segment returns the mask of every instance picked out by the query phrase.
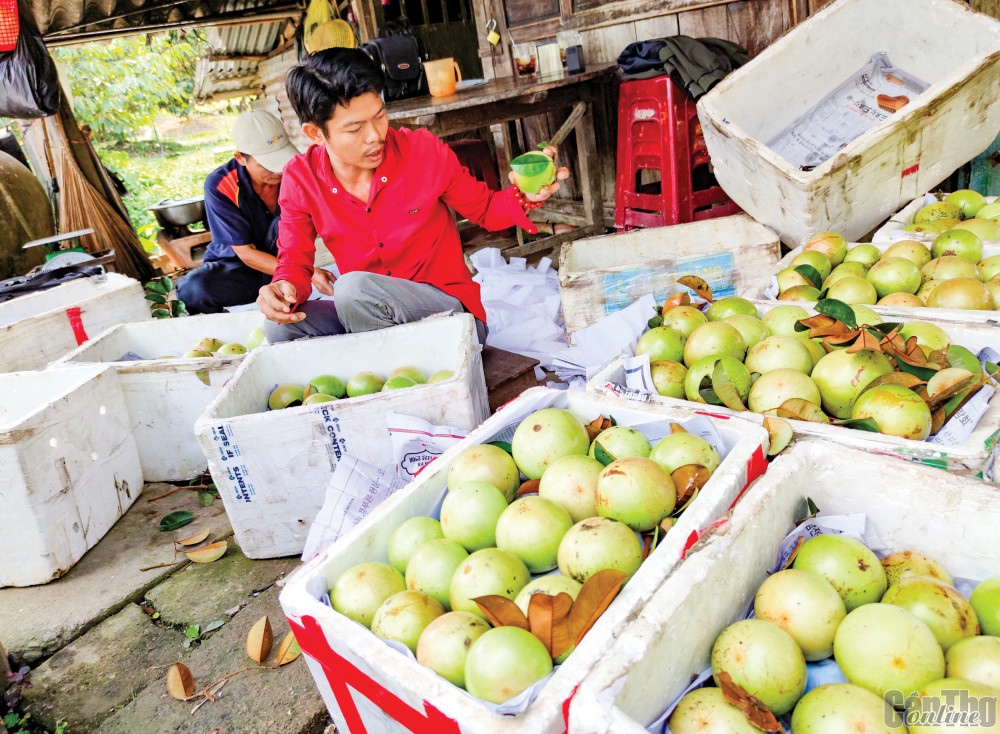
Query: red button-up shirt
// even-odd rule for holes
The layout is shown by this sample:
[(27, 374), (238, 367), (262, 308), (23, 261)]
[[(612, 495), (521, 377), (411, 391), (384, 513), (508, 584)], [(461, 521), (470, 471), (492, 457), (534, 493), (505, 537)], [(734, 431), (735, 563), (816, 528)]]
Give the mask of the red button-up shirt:
[(366, 203), (349, 194), (334, 175), (326, 149), (315, 144), (284, 167), (279, 199), (281, 210), (278, 263), (273, 280), (286, 280), (294, 285), (301, 304), (310, 292), (317, 233), (335, 258), (340, 272), (365, 271), (430, 284), (458, 299), (475, 318), (486, 321), (478, 284), (474, 282), (463, 259), (461, 242), (449, 207), (487, 230), (498, 231), (517, 224), (532, 234), (537, 231), (514, 196), (512, 187), (497, 193), (472, 177), (450, 148), (426, 130), (387, 129), (383, 160), (375, 170)]

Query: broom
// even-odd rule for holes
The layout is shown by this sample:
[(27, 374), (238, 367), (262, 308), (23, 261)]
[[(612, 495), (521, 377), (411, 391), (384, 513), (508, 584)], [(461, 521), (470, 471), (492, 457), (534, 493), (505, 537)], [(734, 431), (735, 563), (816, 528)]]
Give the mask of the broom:
[(80, 243), (89, 254), (113, 248), (115, 256), (115, 271), (145, 283), (155, 277), (156, 271), (147, 258), (136, 233), (103, 196), (99, 194), (83, 173), (74, 157), (58, 115), (55, 119), (62, 146), (60, 151), (61, 167), (60, 214), (61, 227), (64, 232), (90, 228), (94, 230), (93, 234), (80, 237)]

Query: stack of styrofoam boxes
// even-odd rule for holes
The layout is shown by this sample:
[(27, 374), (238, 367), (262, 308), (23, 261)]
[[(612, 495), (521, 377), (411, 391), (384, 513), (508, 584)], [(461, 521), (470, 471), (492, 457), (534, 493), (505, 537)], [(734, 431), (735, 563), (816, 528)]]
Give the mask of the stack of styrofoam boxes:
[(117, 324), (151, 318), (149, 304), (144, 298), (144, 290), (139, 282), (120, 274), (110, 273), (105, 276), (77, 279), (49, 289), (18, 297), (0, 304), (0, 372), (40, 369), (71, 351), (88, 339)]
[[(929, 247), (937, 235), (925, 233), (903, 231), (903, 227), (913, 224), (917, 213), (925, 206), (943, 199), (948, 194), (941, 194), (939, 197), (929, 193), (916, 198), (896, 213), (881, 227), (872, 235), (872, 243), (877, 245), (883, 242), (891, 243), (901, 240), (914, 240), (925, 244)], [(984, 240), (984, 258), (988, 256), (987, 251), (991, 254), (1000, 254), (1000, 240)], [(987, 203), (991, 203), (997, 200), (997, 196), (985, 196)]]
[(659, 303), (683, 287), (676, 284), (677, 278), (688, 275), (701, 277), (710, 285), (716, 298), (738, 295), (758, 282), (766, 281), (780, 255), (778, 238), (772, 231), (743, 214), (734, 216), (579, 240), (562, 246), (559, 268), (560, 293), (568, 335), (602, 320), (606, 316), (630, 305), (639, 298), (651, 292)]
[[(876, 305), (867, 306), (884, 317), (895, 316), (907, 319), (981, 323), (1000, 322), (1000, 314), (994, 311)], [(772, 302), (777, 305), (793, 303), (807, 308), (812, 304), (808, 302), (786, 301), (777, 301), (778, 289), (776, 274), (791, 266), (791, 261), (803, 251), (803, 245), (793, 249), (775, 265), (771, 269), (765, 278), (757, 279), (739, 294), (746, 299)], [(983, 249), (983, 258), (1000, 254), (1000, 242), (985, 242)], [(892, 245), (895, 240), (885, 238), (870, 243), (883, 253)], [(922, 236), (926, 245), (930, 248), (930, 241)], [(849, 249), (861, 243), (848, 243)]]
[[(381, 330), (277, 344), (253, 351), (195, 425), (195, 431), (243, 552), (250, 558), (267, 558), (302, 553), (310, 525), (324, 502), (328, 481), (338, 460), (346, 454), (385, 469), (393, 460), (386, 421), (389, 412), (415, 416), (433, 423), (470, 431), (489, 415), (481, 352), (471, 314), (453, 314)], [(269, 393), (276, 385), (291, 382), (304, 385), (317, 375), (332, 374), (346, 381), (359, 371), (372, 371), (384, 377), (397, 367), (416, 365), (428, 375), (441, 370), (453, 370), (455, 376), (441, 382), (312, 405), (267, 411)]]
[[(206, 461), (194, 433), (194, 423), (234, 374), (244, 355), (182, 358), (202, 338), (214, 338), (226, 343), (245, 344), (252, 331), (264, 325), (264, 317), (258, 310), (170, 319), (154, 319), (115, 326), (70, 353), (52, 366), (59, 367), (84, 363), (111, 363), (119, 376), (146, 481), (174, 481), (190, 479), (205, 470)], [(124, 358), (140, 357), (135, 361), (117, 361)]]
[[(1000, 22), (951, 0), (836, 0), (794, 28), (745, 65), (733, 72), (698, 102), (698, 113), (717, 179), (728, 195), (747, 213), (776, 231), (787, 246), (794, 247), (816, 232), (834, 230), (851, 240), (859, 239), (906, 202), (938, 185), (956, 169), (987, 148), (1000, 130)], [(811, 171), (799, 170), (765, 144), (819, 102), (882, 50), (894, 65), (929, 83), (930, 87), (885, 121), (869, 130)]]
[[(966, 474), (980, 474), (992, 480), (995, 470), (994, 466), (1000, 433), (1000, 395), (993, 393), (987, 410), (968, 439), (958, 444), (936, 443), (902, 438), (845, 427), (788, 419), (797, 437), (809, 436), (828, 440), (843, 445), (918, 462)], [(932, 319), (920, 319), (938, 326), (948, 333), (955, 345), (964, 346), (975, 354), (987, 346), (1000, 352), (1000, 335), (994, 325), (950, 322), (942, 322)], [(588, 379), (588, 389), (597, 392), (616, 392), (618, 386), (627, 385), (622, 357), (617, 357)], [(738, 412), (719, 406), (701, 404), (702, 409), (713, 414), (731, 416), (762, 423), (765, 416), (750, 411)], [(653, 395), (652, 402), (678, 407), (698, 405), (689, 401)], [(761, 316), (785, 302), (755, 302)], [(811, 314), (816, 312), (808, 304), (802, 304)], [(883, 317), (888, 321), (895, 321), (890, 314)], [(906, 321), (914, 320), (907, 315)]]
[(61, 576), (108, 531), (142, 492), (142, 475), (117, 373), (107, 366), (83, 366), (44, 372), (17, 372), (0, 374), (0, 476), (3, 482), (0, 499), (0, 587), (41, 584)]
[(449, 464), (467, 447), (498, 440), (509, 441), (514, 425), (535, 410), (548, 407), (568, 409), (588, 422), (600, 415), (613, 416), (619, 425), (634, 425), (653, 438), (669, 433), (669, 422), (685, 422), (696, 416), (692, 412), (576, 392), (533, 388), (509, 403), (476, 430), (428, 466), (410, 485), (385, 501), (367, 518), (290, 578), (279, 599), (338, 730), (347, 733), (425, 731), (488, 734), (515, 733), (554, 734), (565, 730), (565, 707), (583, 676), (602, 658), (610, 654), (624, 623), (639, 611), (706, 527), (726, 513), (746, 486), (766, 469), (767, 433), (748, 422), (720, 418), (712, 419), (728, 452), (716, 472), (563, 665), (559, 666), (524, 712), (514, 716), (502, 714), (443, 679), (320, 601), (339, 574), (359, 562), (387, 560), (387, 543), (394, 529), (410, 517), (433, 514), (447, 486)]
[(653, 726), (700, 672), (709, 667), (713, 642), (726, 626), (743, 618), (758, 589), (778, 557), (781, 540), (793, 529), (809, 499), (818, 507), (820, 516), (865, 513), (868, 525), (886, 549), (919, 551), (941, 563), (952, 576), (977, 581), (996, 575), (1000, 564), (1000, 547), (995, 540), (1000, 513), (995, 486), (872, 454), (807, 439), (775, 459), (766, 475), (747, 491), (725, 524), (664, 583), (616, 642), (614, 653), (600, 660), (576, 691), (570, 709), (569, 731), (582, 734), (613, 732), (620, 734), (664, 731), (662, 725)]

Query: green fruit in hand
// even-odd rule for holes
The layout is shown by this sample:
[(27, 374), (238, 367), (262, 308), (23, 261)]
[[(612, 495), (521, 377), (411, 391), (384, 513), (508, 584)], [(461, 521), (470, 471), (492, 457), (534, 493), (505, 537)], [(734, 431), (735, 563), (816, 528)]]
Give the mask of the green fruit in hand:
[(304, 392), (302, 386), (294, 383), (286, 383), (279, 385), (273, 389), (268, 398), (268, 407), (272, 410), (276, 410), (301, 405), (304, 398)]
[(542, 187), (552, 183), (556, 176), (556, 167), (552, 159), (540, 152), (529, 152), (515, 158), (509, 163), (514, 175), (514, 183), (522, 192), (534, 194), (538, 193)]
[(367, 371), (363, 371), (356, 374), (350, 378), (346, 386), (346, 392), (349, 397), (355, 397), (380, 392), (384, 384), (384, 379), (372, 372)]

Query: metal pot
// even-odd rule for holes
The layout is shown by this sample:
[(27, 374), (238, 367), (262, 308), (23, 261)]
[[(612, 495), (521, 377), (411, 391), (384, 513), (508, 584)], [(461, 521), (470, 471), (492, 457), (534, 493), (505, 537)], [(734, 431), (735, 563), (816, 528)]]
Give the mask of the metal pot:
[(203, 220), (205, 216), (204, 196), (196, 196), (191, 198), (179, 199), (167, 198), (148, 208), (154, 215), (161, 227), (177, 227), (186, 226)]

